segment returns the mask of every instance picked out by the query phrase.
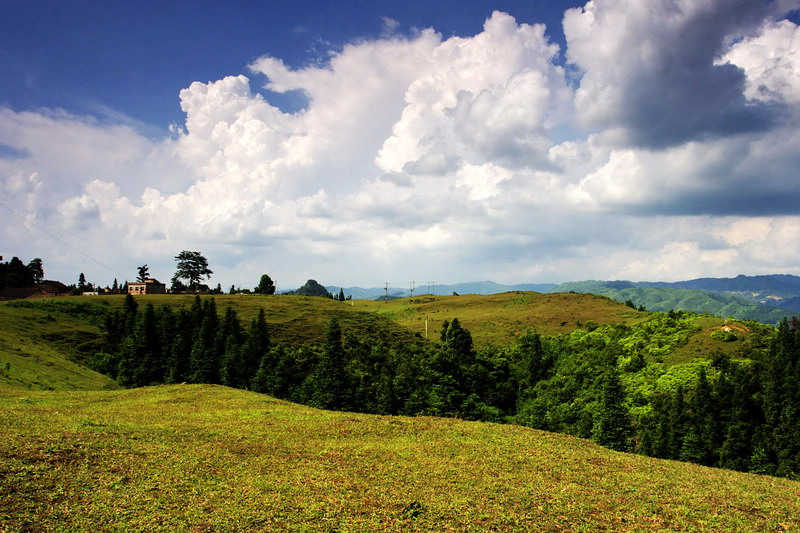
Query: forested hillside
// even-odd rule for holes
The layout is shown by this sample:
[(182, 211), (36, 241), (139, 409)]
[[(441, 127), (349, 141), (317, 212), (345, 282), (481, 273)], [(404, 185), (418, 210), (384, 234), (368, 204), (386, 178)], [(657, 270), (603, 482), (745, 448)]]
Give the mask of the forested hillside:
[(707, 290), (673, 288), (626, 281), (583, 281), (563, 283), (550, 290), (554, 292), (567, 292), (590, 293), (606, 296), (620, 302), (630, 301), (637, 307), (642, 307), (651, 311), (666, 312), (670, 310), (679, 310), (713, 314), (720, 317), (729, 317), (745, 320), (753, 320), (769, 324), (778, 324), (783, 318), (792, 316), (796, 312), (769, 305), (758, 303), (741, 295), (711, 292)]
[[(533, 329), (512, 332), (505, 343), (476, 344), (469, 329), (455, 316), (438, 323), (428, 338), (374, 326), (383, 322), (353, 322), (345, 310), (353, 307), (323, 298), (310, 298), (342, 310), (327, 317), (317, 342), (292, 343), (286, 335), (276, 343), (262, 306), (251, 319), (242, 321), (231, 306), (220, 313), (213, 298), (195, 298), (190, 307), (140, 305), (130, 296), (121, 307), (96, 306), (103, 315), (103, 346), (89, 364), (128, 387), (165, 383), (215, 383), (249, 389), (320, 408), (381, 414), (426, 415), (518, 424), (588, 438), (614, 449), (746, 471), (793, 477), (800, 467), (800, 365), (800, 337), (794, 324), (784, 320), (777, 329), (754, 322), (725, 321), (687, 312), (646, 313), (606, 300), (625, 320), (558, 322), (563, 329), (546, 334)], [(519, 312), (539, 301), (522, 293), (509, 302)], [(271, 302), (287, 296), (241, 300)], [(458, 296), (445, 300), (458, 312)]]
[(792, 275), (784, 275), (775, 274), (771, 275), (748, 276), (740, 275), (734, 278), (701, 278), (671, 283), (659, 282), (643, 282), (639, 284), (643, 286), (690, 289), (700, 290), (737, 295), (753, 302), (800, 312), (800, 277)]

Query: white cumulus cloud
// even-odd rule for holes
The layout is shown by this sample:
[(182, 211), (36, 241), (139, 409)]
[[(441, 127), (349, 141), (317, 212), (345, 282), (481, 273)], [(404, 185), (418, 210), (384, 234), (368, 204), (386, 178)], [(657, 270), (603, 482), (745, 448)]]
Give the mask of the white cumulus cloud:
[[(249, 65), (249, 73), (189, 84), (179, 95), (186, 122), (162, 140), (148, 139), (129, 124), (113, 124), (54, 110), (0, 112), (0, 192), (16, 214), (3, 210), (3, 238), (24, 260), (39, 256), (59, 264), (65, 282), (77, 276), (69, 269), (99, 270), (83, 258), (68, 260), (69, 251), (31, 225), (31, 221), (100, 258), (116, 272), (134, 278), (136, 265), (147, 263), (156, 277), (168, 279), (174, 270), (173, 256), (184, 249), (203, 251), (214, 270), (213, 284), (253, 286), (265, 271), (287, 290), (312, 277), (324, 283), (372, 285), (434, 279), (451, 282), (484, 279), (511, 282), (596, 278), (673, 279), (782, 271), (799, 274), (797, 229), (800, 87), (795, 24), (781, 19), (778, 4), (714, 0), (593, 1), (564, 15), (565, 51), (549, 41), (543, 25), (522, 23), (506, 13), (494, 12), (477, 35), (446, 38), (430, 29), (402, 35), (401, 24), (387, 17), (382, 38), (356, 41), (330, 53), (326, 62), (293, 69), (277, 57), (263, 56)], [(300, 93), (306, 105), (289, 113), (270, 102), (271, 94)], [(572, 65), (560, 65), (562, 52)]]

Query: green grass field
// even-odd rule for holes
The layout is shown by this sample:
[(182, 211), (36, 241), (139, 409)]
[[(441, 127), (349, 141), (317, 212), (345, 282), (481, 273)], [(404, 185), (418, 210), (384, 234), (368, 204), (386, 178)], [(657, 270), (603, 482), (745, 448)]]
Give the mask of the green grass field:
[(800, 526), (800, 483), (612, 452), (584, 440), (517, 427), (445, 419), (390, 417), (320, 411), (253, 393), (216, 386), (178, 385), (119, 391), (77, 392), (33, 392), (5, 389), (0, 394), (0, 531), (603, 531), (797, 531)]
[[(319, 411), (253, 393), (216, 386), (182, 385), (115, 391), (115, 382), (80, 365), (100, 346), (100, 329), (85, 317), (81, 319), (57, 310), (62, 303), (92, 302), (111, 308), (122, 305), (123, 297), (67, 298), (46, 309), (0, 306), (0, 531), (596, 531), (800, 531), (800, 483), (613, 452), (584, 440), (522, 428), (446, 419), (387, 417)], [(344, 303), (308, 297), (216, 296), (220, 313), (229, 305), (247, 322), (264, 306), (275, 341), (318, 342), (331, 315), (339, 315), (342, 325), (362, 331), (385, 330), (421, 341), (427, 316), (430, 339), (438, 339), (441, 322), (456, 317), (471, 331), (478, 345), (509, 343), (529, 328), (547, 334), (568, 332), (589, 322), (636, 324), (651, 316), (601, 297), (579, 294), (506, 293), (502, 295), (429, 297), (382, 302), (362, 301)], [(734, 353), (741, 341), (721, 343), (709, 335), (726, 323), (721, 318), (699, 317), (699, 332), (672, 357), (685, 361), (719, 348)], [(165, 295), (136, 298), (139, 303), (190, 307), (194, 297)]]
[(100, 330), (84, 321), (59, 313), (51, 313), (35, 309), (15, 308), (0, 304), (0, 386), (19, 389), (46, 390), (54, 389), (67, 390), (95, 390), (105, 388), (117, 388), (114, 381), (79, 364), (91, 357), (98, 348), (100, 339)]

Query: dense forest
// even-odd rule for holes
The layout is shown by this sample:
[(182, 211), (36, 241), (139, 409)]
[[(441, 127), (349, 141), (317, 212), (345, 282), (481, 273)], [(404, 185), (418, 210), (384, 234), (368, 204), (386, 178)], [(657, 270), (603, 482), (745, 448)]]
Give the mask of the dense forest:
[[(569, 334), (546, 336), (532, 331), (520, 336), (513, 346), (475, 349), (470, 332), (455, 319), (444, 322), (438, 342), (395, 340), (379, 331), (344, 332), (335, 315), (330, 319), (321, 345), (273, 345), (263, 310), (249, 324), (243, 325), (231, 307), (220, 315), (213, 298), (196, 298), (190, 308), (155, 307), (150, 303), (142, 310), (129, 295), (122, 309), (109, 312), (104, 319), (104, 351), (93, 357), (91, 366), (130, 387), (162, 383), (214, 383), (266, 393), (284, 399), (323, 408), (381, 414), (428, 415), (517, 424), (591, 439), (613, 449), (745, 471), (797, 478), (800, 467), (800, 337), (796, 321), (782, 321), (777, 328), (749, 322), (750, 334), (735, 358), (716, 352), (687, 364), (667, 366), (663, 358), (697, 331), (692, 312), (652, 313), (647, 320), (634, 326), (585, 324)], [(736, 333), (718, 331), (720, 342)]]

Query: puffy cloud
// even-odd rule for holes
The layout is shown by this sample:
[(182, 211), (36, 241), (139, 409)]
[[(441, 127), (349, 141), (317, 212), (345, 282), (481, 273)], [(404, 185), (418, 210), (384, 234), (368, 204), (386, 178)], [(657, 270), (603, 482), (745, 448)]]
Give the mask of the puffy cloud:
[(659, 148), (677, 145), (688, 141), (722, 137), (739, 132), (764, 131), (774, 119), (770, 107), (747, 101), (744, 95), (745, 77), (742, 71), (733, 65), (716, 61), (731, 38), (750, 33), (776, 10), (776, 3), (740, 0), (656, 0), (645, 2), (633, 0), (591, 0), (583, 8), (567, 10), (564, 17), (564, 29), (568, 44), (568, 57), (583, 73), (575, 98), (576, 110), (585, 124), (596, 129), (622, 128), (626, 142), (637, 146)]
[(542, 160), (550, 146), (547, 130), (566, 115), (565, 105), (569, 98), (562, 69), (552, 63), (559, 48), (546, 40), (543, 25), (518, 24), (510, 15), (496, 12), (486, 21), (484, 32), (472, 38), (450, 38), (435, 49), (426, 68), (409, 86), (404, 96), (405, 108), (377, 156), (376, 164), (385, 171), (392, 172), (428, 170), (446, 173), (462, 162), (473, 165), (496, 161), (513, 166), (535, 163)]
[[(105, 250), (124, 248), (124, 258), (111, 258), (117, 271), (134, 277), (137, 264), (148, 263), (155, 276), (169, 280), (174, 269), (173, 256), (184, 248), (205, 252), (221, 285), (253, 286), (265, 271), (287, 289), (312, 277), (326, 283), (377, 285), (388, 279), (462, 281), (487, 278), (507, 282), (602, 278), (666, 279), (772, 271), (796, 272), (798, 183), (797, 79), (795, 25), (772, 20), (769, 4), (653, 0), (649, 3), (596, 0), (564, 16), (568, 58), (581, 69), (574, 80), (558, 64), (558, 47), (547, 40), (544, 26), (521, 24), (505, 13), (494, 12), (478, 35), (446, 38), (428, 29), (404, 38), (388, 18), (381, 39), (355, 42), (330, 55), (327, 62), (290, 70), (279, 58), (264, 56), (250, 64), (250, 74), (191, 84), (179, 94), (186, 121), (170, 138), (153, 141), (126, 124), (110, 124), (61, 112), (0, 112), (0, 193), (35, 221), (76, 234)], [(7, 242), (35, 250), (21, 256), (42, 256), (49, 239), (28, 226), (23, 232), (5, 227)], [(306, 107), (287, 113), (269, 101), (274, 93), (302, 93)], [(770, 109), (787, 109), (781, 121), (771, 122)]]
[(749, 99), (768, 102), (775, 101), (788, 104), (797, 111), (800, 107), (800, 28), (788, 19), (775, 22), (768, 22), (761, 30), (759, 34), (745, 38), (733, 45), (717, 63), (730, 63), (743, 69), (746, 76), (745, 94)]

